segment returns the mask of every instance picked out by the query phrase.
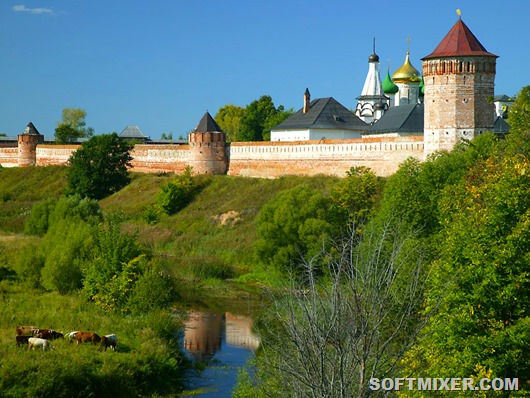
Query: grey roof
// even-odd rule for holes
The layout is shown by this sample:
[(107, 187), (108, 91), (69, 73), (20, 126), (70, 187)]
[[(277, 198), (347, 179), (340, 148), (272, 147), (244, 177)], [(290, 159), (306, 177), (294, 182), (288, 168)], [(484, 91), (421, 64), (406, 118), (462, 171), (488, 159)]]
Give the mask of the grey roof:
[(364, 131), (368, 130), (369, 126), (352, 112), (346, 108), (332, 97), (321, 98), (311, 101), (309, 111), (304, 113), (302, 108), (278, 125), (272, 128), (272, 130), (288, 130), (313, 128), (351, 130), (358, 131)]
[(32, 122), (30, 122), (22, 134), (29, 135), (41, 135)]
[(510, 126), (505, 119), (499, 116), (495, 119), (493, 132), (496, 133), (502, 133), (500, 134), (508, 133), (510, 130)]
[(217, 132), (222, 132), (221, 128), (218, 125), (208, 111), (207, 111), (202, 118), (197, 126), (194, 130), (194, 133), (203, 133), (210, 132), (208, 133)]
[(379, 133), (400, 132), (423, 133), (424, 129), (424, 109), (423, 104), (407, 104), (389, 108), (379, 120), (371, 126), (369, 133), (375, 134)]
[(494, 101), (500, 101), (509, 102), (513, 102), (514, 100), (515, 99), (504, 94), (500, 94), (502, 95), (495, 95), (494, 97)]
[(120, 138), (129, 138), (144, 139), (148, 139), (148, 137), (143, 134), (138, 126), (127, 126), (119, 135)]

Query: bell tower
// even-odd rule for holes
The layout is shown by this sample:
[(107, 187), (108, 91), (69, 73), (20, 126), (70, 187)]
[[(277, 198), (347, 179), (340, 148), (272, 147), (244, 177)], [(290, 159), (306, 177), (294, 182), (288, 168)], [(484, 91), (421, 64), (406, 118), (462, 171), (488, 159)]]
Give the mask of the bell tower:
[(433, 52), (422, 59), (425, 95), (424, 100), (424, 110), (425, 114), (424, 131), (425, 157), (438, 150), (450, 150), (462, 139), (472, 139), (480, 133), (493, 130), (494, 118), (494, 105), (488, 100), (494, 96), (494, 83), (496, 68), (496, 60), (498, 56), (487, 51), (459, 16), (459, 19)]

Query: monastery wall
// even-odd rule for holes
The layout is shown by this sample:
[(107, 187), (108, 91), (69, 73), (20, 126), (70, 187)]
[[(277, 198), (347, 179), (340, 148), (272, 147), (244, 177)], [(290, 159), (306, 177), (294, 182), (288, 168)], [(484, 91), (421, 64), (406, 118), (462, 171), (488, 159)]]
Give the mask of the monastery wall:
[(36, 166), (63, 165), (67, 163), (69, 158), (81, 145), (47, 145), (41, 144), (37, 145), (36, 152)]
[(0, 165), (3, 167), (14, 167), (18, 166), (18, 144), (0, 144)]
[[(264, 178), (275, 178), (285, 175), (315, 175), (319, 174), (334, 175), (343, 177), (350, 168), (356, 166), (365, 166), (371, 168), (377, 175), (386, 176), (393, 174), (404, 160), (411, 156), (423, 160), (423, 136), (411, 137), (377, 137), (341, 140), (300, 141), (296, 142), (240, 142), (227, 144), (228, 175)], [(136, 145), (132, 152), (132, 170), (139, 172), (182, 172), (187, 165), (195, 166), (191, 147), (187, 145)], [(66, 164), (70, 156), (78, 149), (80, 145), (50, 145), (38, 144), (36, 150), (36, 166), (61, 165)], [(3, 167), (18, 166), (18, 147), (0, 147), (0, 163)], [(196, 148), (199, 152), (202, 148)]]
[(315, 175), (319, 174), (334, 175), (343, 177), (350, 168), (356, 166), (365, 166), (371, 168), (377, 175), (386, 176), (393, 174), (401, 163), (410, 156), (423, 160), (423, 136), (417, 137), (404, 137), (366, 138), (343, 140), (302, 141), (286, 143), (269, 142), (233, 143), (229, 144), (229, 175), (234, 175), (251, 177), (274, 178), (284, 175)]
[(190, 156), (189, 145), (135, 145), (131, 154), (133, 158), (132, 162), (132, 167), (133, 171), (142, 172), (174, 172), (178, 173), (183, 171), (189, 162)]

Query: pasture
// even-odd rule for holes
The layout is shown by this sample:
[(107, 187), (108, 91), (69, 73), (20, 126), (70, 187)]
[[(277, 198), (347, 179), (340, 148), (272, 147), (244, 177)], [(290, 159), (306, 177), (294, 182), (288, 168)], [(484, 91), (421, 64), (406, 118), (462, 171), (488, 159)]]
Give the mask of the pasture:
[[(103, 311), (76, 295), (62, 295), (28, 288), (3, 279), (0, 283), (0, 388), (3, 397), (94, 397), (176, 396), (181, 389), (182, 374), (185, 363), (180, 354), (177, 335), (181, 322), (166, 311), (162, 311), (138, 317), (120, 315)], [(64, 334), (76, 330), (93, 331), (101, 336), (114, 333), (120, 338), (115, 350), (99, 351), (100, 344), (82, 344), (70, 343), (68, 338), (51, 340), (52, 350), (44, 351), (38, 349), (29, 351), (26, 344), (17, 346), (15, 335), (17, 325), (35, 325), (41, 328), (53, 329)]]

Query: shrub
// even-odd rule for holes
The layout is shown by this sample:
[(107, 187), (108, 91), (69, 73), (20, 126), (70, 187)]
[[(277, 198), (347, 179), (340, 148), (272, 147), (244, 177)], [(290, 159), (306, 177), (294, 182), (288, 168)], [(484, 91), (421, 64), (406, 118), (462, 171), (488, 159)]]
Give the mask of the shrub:
[(177, 212), (189, 204), (193, 196), (194, 184), (191, 175), (191, 167), (187, 167), (182, 175), (178, 176), (175, 181), (163, 185), (160, 192), (157, 197), (156, 202), (158, 208), (166, 214), (171, 215)]
[(36, 245), (26, 245), (21, 250), (16, 261), (15, 270), (20, 280), (32, 287), (41, 287), (41, 271), (44, 266), (44, 257), (40, 254)]
[(155, 268), (151, 268), (144, 273), (137, 281), (131, 294), (128, 304), (128, 308), (131, 312), (139, 314), (147, 313), (153, 310), (165, 308), (174, 301), (175, 293), (171, 279)]
[(29, 216), (25, 223), (24, 230), (25, 234), (43, 236), (47, 232), (49, 225), (49, 220), (50, 216), (54, 209), (57, 202), (54, 198), (49, 198), (41, 202), (36, 203), (32, 208)]

